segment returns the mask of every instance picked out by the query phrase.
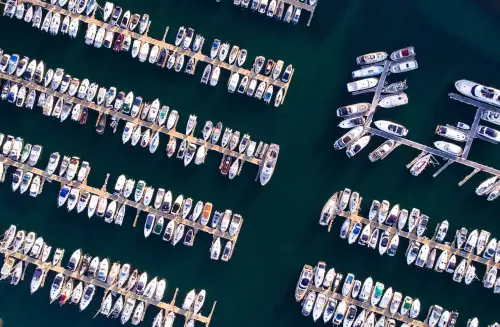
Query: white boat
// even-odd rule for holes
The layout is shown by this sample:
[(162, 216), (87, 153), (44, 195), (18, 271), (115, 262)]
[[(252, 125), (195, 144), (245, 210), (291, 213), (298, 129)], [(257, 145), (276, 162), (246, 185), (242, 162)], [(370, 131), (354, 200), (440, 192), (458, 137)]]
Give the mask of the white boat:
[(395, 63), (390, 67), (390, 71), (393, 73), (402, 73), (417, 69), (418, 67), (417, 61), (413, 59), (408, 60), (403, 62)]
[(408, 98), (406, 94), (404, 93), (399, 93), (401, 94), (396, 94), (387, 96), (383, 98), (379, 101), (378, 105), (383, 108), (390, 108), (407, 104), (408, 102)]
[(387, 59), (388, 55), (387, 53), (383, 52), (373, 52), (375, 53), (371, 53), (357, 57), (356, 60), (357, 64), (360, 65), (374, 64), (375, 63), (380, 62)]
[(51, 287), (50, 296), (50, 301), (52, 302), (56, 300), (60, 294), (64, 283), (64, 276), (62, 273), (58, 273), (54, 279), (54, 280)]
[(370, 108), (372, 104), (366, 103), (357, 103), (357, 104), (345, 106), (341, 107), (337, 109), (336, 113), (338, 117), (349, 117), (355, 115), (356, 115), (367, 112)]
[(461, 93), (467, 96), (486, 103), (497, 106), (500, 106), (500, 90), (492, 87), (488, 87), (472, 81), (466, 80), (457, 80), (455, 84), (456, 89)]
[(438, 125), (436, 129), (436, 134), (459, 142), (464, 142), (466, 141), (468, 136), (468, 132), (461, 129), (450, 127), (448, 126)]
[(398, 136), (403, 137), (407, 135), (408, 131), (404, 126), (388, 121), (384, 120), (379, 120), (374, 122), (375, 126), (381, 130), (388, 133)]
[(378, 65), (374, 65), (372, 66), (366, 66), (352, 72), (352, 78), (364, 78), (369, 77), (376, 76), (381, 74), (383, 70), (383, 66)]
[(477, 134), (482, 136), (482, 137), (486, 138), (495, 142), (499, 142), (500, 140), (500, 133), (499, 131), (489, 127), (480, 125), (477, 131)]
[(348, 147), (347, 146), (346, 155), (350, 158), (357, 154), (358, 153), (367, 146), (371, 138), (371, 136), (369, 135), (365, 135), (357, 140)]
[(449, 142), (441, 141), (437, 141), (433, 143), (435, 147), (442, 151), (455, 156), (461, 156), (463, 151), (461, 147), (455, 144)]

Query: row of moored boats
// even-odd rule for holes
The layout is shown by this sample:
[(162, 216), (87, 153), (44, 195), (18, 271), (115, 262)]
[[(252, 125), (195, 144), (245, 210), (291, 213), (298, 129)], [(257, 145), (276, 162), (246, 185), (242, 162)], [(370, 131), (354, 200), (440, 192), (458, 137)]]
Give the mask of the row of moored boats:
[[(357, 326), (369, 326), (373, 327), (396, 326), (396, 320), (402, 321), (404, 317), (417, 320), (421, 310), (421, 301), (406, 295), (403, 299), (403, 294), (394, 290), (390, 287), (386, 289), (384, 284), (380, 282), (374, 282), (371, 277), (366, 278), (364, 282), (355, 278), (354, 274), (350, 273), (345, 276), (333, 268), (327, 269), (325, 262), (320, 261), (314, 268), (309, 265), (304, 265), (296, 287), (295, 296), (298, 303), (302, 301), (302, 314), (306, 316), (312, 315), (314, 322), (322, 317), (325, 324), (331, 320), (333, 325), (346, 327)], [(432, 305), (429, 310), (428, 326), (437, 327), (455, 326), (459, 312), (450, 312), (437, 305)], [(382, 315), (378, 317), (371, 309), (362, 309), (352, 303), (356, 300), (388, 311), (392, 317)], [(402, 326), (412, 325), (403, 322)]]
[[(391, 207), (388, 200), (381, 201), (374, 200), (367, 215), (370, 222), (366, 224), (346, 218), (341, 228), (340, 237), (348, 240), (349, 244), (357, 243), (374, 249), (378, 248), (380, 255), (394, 256), (400, 243), (400, 237), (398, 233), (392, 233), (378, 229), (377, 226), (384, 225), (398, 230), (416, 234), (417, 239), (411, 241), (405, 256), (408, 265), (414, 264), (419, 267), (424, 267), (440, 272), (447, 272), (453, 275), (453, 280), (460, 283), (463, 279), (468, 286), (476, 279), (476, 267), (465, 257), (470, 253), (496, 264), (500, 263), (500, 242), (495, 238), (490, 239), (491, 233), (484, 230), (474, 230), (469, 233), (466, 227), (456, 231), (454, 241), (448, 250), (441, 250), (433, 246), (424, 235), (429, 222), (429, 217), (420, 213), (419, 209), (413, 208), (410, 213), (405, 209), (400, 209), (399, 203)], [(346, 188), (343, 192), (335, 193), (326, 203), (321, 213), (320, 224), (324, 226), (328, 226), (338, 212), (348, 210), (352, 213), (358, 210), (359, 202), (359, 194)], [(494, 293), (500, 293), (500, 278), (497, 279), (497, 268), (492, 267), (487, 270), (483, 279), (483, 287), (488, 288), (494, 288)], [(449, 227), (449, 221), (445, 220), (436, 226), (433, 242), (449, 244), (446, 239)], [(453, 248), (464, 251), (465, 255), (458, 255), (454, 254)]]
[[(172, 110), (167, 106), (160, 106), (159, 98), (150, 103), (145, 103), (141, 96), (134, 96), (133, 92), (118, 92), (114, 86), (107, 89), (87, 79), (82, 80), (65, 73), (63, 69), (49, 69), (45, 73), (45, 64), (41, 61), (31, 60), (27, 57), (20, 58), (18, 54), (11, 55), (3, 54), (0, 64), (0, 71), (40, 84), (55, 91), (109, 108), (135, 118), (139, 118), (144, 121), (156, 124), (169, 130), (175, 130), (179, 116), (177, 110)], [(205, 143), (191, 142), (183, 139), (178, 147), (177, 137), (171, 136), (166, 148), (167, 154), (170, 158), (177, 149), (177, 158), (183, 159), (185, 166), (193, 161), (197, 164), (203, 163), (209, 148), (209, 144), (218, 144), (219, 140), (222, 147), (233, 151), (237, 151), (251, 158), (261, 159), (267, 151), (267, 143), (251, 141), (250, 136), (247, 132), (241, 137), (239, 132), (227, 127), (223, 130), (221, 121), (214, 125), (211, 121), (206, 121), (202, 131), (202, 138)], [(3, 84), (1, 97), (18, 106), (32, 109), (35, 104), (42, 107), (42, 114), (64, 121), (70, 116), (72, 120), (85, 124), (88, 116), (88, 108), (80, 104), (65, 100), (61, 97), (40, 93), (37, 102), (37, 91), (23, 85), (7, 81)], [(138, 143), (143, 147), (148, 147), (150, 152), (154, 153), (159, 146), (161, 131), (143, 128), (141, 124), (127, 122), (123, 130), (122, 139), (123, 143), (131, 142), (135, 147)], [(238, 175), (244, 162), (238, 158), (234, 160), (230, 154), (223, 156), (220, 169), (223, 175), (228, 175), (231, 179)], [(193, 136), (197, 121), (197, 115), (190, 115), (186, 128), (186, 135)], [(98, 133), (103, 134), (107, 123), (107, 114), (101, 114), (95, 127)], [(116, 127), (118, 123), (116, 116), (111, 116), (111, 126)]]
[[(109, 292), (102, 301), (99, 312), (107, 317), (119, 318), (123, 325), (130, 320), (134, 326), (143, 320), (146, 304), (162, 302), (167, 284), (166, 280), (155, 277), (149, 280), (147, 272), (139, 273), (138, 269), (132, 269), (131, 265), (127, 263), (122, 265), (118, 262), (112, 263), (109, 258), (101, 258), (83, 253), (82, 249), (77, 249), (71, 255), (63, 272), (59, 272), (54, 279), (50, 291), (50, 302), (58, 301), (60, 305), (71, 303), (79, 306), (80, 311), (85, 310), (91, 302), (97, 289), (95, 283), (85, 283), (82, 278), (84, 276), (107, 284), (116, 286), (119, 291)], [(4, 252), (10, 254), (3, 264), (0, 274), (1, 279), (11, 278), (11, 282), (16, 285), (19, 281), (24, 261), (20, 259), (17, 263), (13, 253), (20, 253), (39, 260), (30, 284), (30, 293), (34, 293), (42, 286), (50, 267), (56, 267), (61, 265), (65, 250), (60, 248), (56, 249), (50, 261), (52, 247), (44, 242), (42, 236), (36, 237), (36, 233), (17, 230), (16, 225), (11, 225), (4, 235), (0, 248)], [(196, 314), (200, 313), (206, 298), (206, 291), (202, 290), (198, 293), (193, 289), (186, 296), (182, 305), (182, 309)], [(163, 317), (163, 311), (160, 311), (154, 319), (153, 327), (167, 326), (171, 327), (176, 314), (172, 313)], [(190, 319), (187, 324), (194, 327), (194, 320)], [(77, 274), (73, 277), (69, 277), (70, 274)]]
[[(252, 11), (256, 11), (260, 13), (265, 15), (270, 18), (274, 18), (279, 21), (283, 21), (287, 23), (291, 22), (295, 25), (299, 22), (302, 11), (302, 8), (299, 6), (295, 6), (292, 4), (287, 4), (283, 1), (277, 0), (233, 0), (233, 4), (236, 6), (239, 6), (244, 9), (250, 8)], [(310, 0), (306, 3), (312, 6), (316, 5), (317, 0)], [(307, 0), (301, 0), (304, 4)], [(222, 0), (217, 0), (218, 3)]]

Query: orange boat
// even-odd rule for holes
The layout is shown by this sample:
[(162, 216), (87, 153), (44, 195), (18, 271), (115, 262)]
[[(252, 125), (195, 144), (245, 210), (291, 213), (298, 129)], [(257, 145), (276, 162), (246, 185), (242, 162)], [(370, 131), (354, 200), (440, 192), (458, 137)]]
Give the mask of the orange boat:
[(210, 218), (212, 210), (213, 205), (209, 202), (206, 202), (204, 206), (202, 216), (200, 223), (205, 226), (208, 222)]

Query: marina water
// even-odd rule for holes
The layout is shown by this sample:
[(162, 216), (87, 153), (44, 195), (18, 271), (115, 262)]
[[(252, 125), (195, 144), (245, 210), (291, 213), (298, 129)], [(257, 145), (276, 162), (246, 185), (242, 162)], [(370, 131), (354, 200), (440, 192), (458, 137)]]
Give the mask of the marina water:
[[(450, 1), (320, 1), (310, 28), (305, 27), (305, 18), (296, 28), (233, 7), (229, 0), (141, 1), (121, 0), (114, 3), (133, 12), (150, 14), (152, 23), (149, 35), (160, 39), (167, 24), (171, 29), (166, 41), (172, 42), (179, 26), (191, 27), (206, 37), (205, 54), (212, 39), (217, 38), (248, 49), (250, 58), (260, 55), (293, 64), (296, 70), (284, 105), (277, 110), (250, 98), (227, 94), (224, 82), (214, 89), (199, 83), (202, 71), (199, 66), (195, 77), (175, 73), (133, 60), (130, 55), (86, 46), (83, 40), (83, 28), (76, 40), (45, 35), (21, 21), (0, 17), (0, 46), (8, 53), (18, 53), (45, 61), (49, 67), (62, 67), (69, 74), (140, 95), (146, 100), (158, 99), (180, 113), (179, 128), (183, 128), (190, 113), (198, 115), (198, 122), (211, 120), (250, 134), (253, 139), (280, 144), (281, 150), (276, 171), (270, 183), (264, 187), (253, 181), (258, 169), (247, 164), (241, 175), (231, 182), (217, 171), (220, 156), (210, 152), (204, 165), (184, 168), (181, 161), (167, 158), (160, 150), (153, 156), (146, 149), (121, 145), (121, 128), (114, 136), (108, 128), (103, 136), (96, 135), (93, 126), (96, 116), (92, 113), (86, 126), (58, 122), (42, 115), (37, 107), (32, 112), (1, 102), (0, 132), (23, 137), (27, 143), (44, 145), (39, 167), (44, 167), (51, 152), (77, 156), (92, 163), (89, 185), (100, 187), (109, 172), (111, 184), (121, 174), (144, 180), (156, 188), (161, 187), (241, 213), (245, 220), (233, 257), (227, 264), (209, 260), (210, 236), (200, 232), (193, 247), (172, 246), (158, 238), (143, 239), (144, 215), (136, 228), (132, 228), (133, 212), (129, 211), (121, 228), (56, 207), (57, 185), (45, 184), (44, 191), (37, 199), (10, 192), (10, 175), (0, 187), (0, 226), (4, 229), (12, 223), (43, 236), (52, 246), (66, 248), (65, 263), (74, 249), (83, 248), (84, 252), (120, 261), (167, 279), (167, 301), (176, 287), (180, 287), (179, 302), (191, 288), (207, 289), (207, 302), (218, 301), (211, 326), (312, 326), (311, 318), (302, 317), (293, 296), (296, 281), (303, 265), (323, 260), (343, 272), (353, 272), (359, 280), (370, 276), (413, 298), (420, 298), (425, 309), (433, 303), (460, 312), (459, 324), (464, 326), (468, 318), (477, 316), (483, 327), (497, 320), (498, 297), (477, 282), (470, 286), (454, 283), (448, 275), (407, 266), (403, 258), (406, 241), (395, 258), (383, 257), (366, 248), (351, 246), (337, 236), (342, 219), (336, 221), (330, 234), (316, 224), (321, 208), (333, 192), (348, 187), (359, 192), (364, 199), (361, 213), (366, 213), (373, 199), (386, 199), (407, 209), (415, 207), (430, 216), (429, 231), (440, 221), (449, 219), (452, 231), (460, 227), (489, 230), (494, 237), (499, 237), (498, 202), (488, 202), (474, 194), (474, 189), (486, 176), (480, 172), (461, 188), (456, 185), (470, 170), (454, 164), (433, 180), (430, 169), (416, 179), (404, 168), (419, 152), (401, 146), (383, 161), (372, 165), (367, 157), (368, 150), (349, 160), (342, 152), (333, 152), (332, 144), (344, 131), (337, 129), (334, 108), (370, 99), (371, 95), (352, 97), (344, 90), (358, 55), (374, 51), (390, 51), (410, 45), (416, 46), (420, 69), (407, 74), (409, 104), (403, 107), (377, 110), (376, 119), (389, 119), (404, 125), (410, 130), (408, 138), (428, 145), (437, 138), (433, 135), (436, 124), (472, 123), (475, 109), (446, 98), (455, 80), (465, 78), (488, 85), (500, 87), (500, 44), (495, 41), (500, 30), (500, 10), (492, 2)], [(7, 283), (0, 283), (0, 314), (6, 326), (109, 326), (116, 323), (101, 316), (91, 319), (100, 304), (100, 296), (82, 314), (73, 306), (49, 305), (50, 276), (44, 288), (30, 297), (29, 283), (34, 267), (29, 267), (25, 281), (15, 288)], [(475, 139), (469, 159), (500, 168), (500, 155), (494, 145)], [(149, 326), (157, 311), (150, 309), (142, 325)], [(369, 151), (384, 140), (374, 138), (369, 146)], [(164, 149), (167, 140), (163, 137), (159, 148)], [(478, 266), (478, 276), (483, 276), (483, 268)]]

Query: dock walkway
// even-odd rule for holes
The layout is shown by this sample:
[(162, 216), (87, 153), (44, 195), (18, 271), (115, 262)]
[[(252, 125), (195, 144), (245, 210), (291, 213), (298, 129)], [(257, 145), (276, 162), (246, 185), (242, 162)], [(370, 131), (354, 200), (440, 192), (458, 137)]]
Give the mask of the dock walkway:
[(488, 173), (496, 176), (500, 176), (500, 170), (472, 161), (462, 157), (457, 157), (435, 148), (431, 147), (409, 140), (405, 138), (394, 135), (374, 128), (369, 127), (365, 127), (365, 131), (378, 136), (382, 137), (386, 139), (391, 139), (399, 142), (405, 145), (433, 155), (448, 160), (473, 168), (475, 170), (484, 171)]
[(272, 85), (283, 89), (283, 97), (281, 103), (282, 104), (286, 97), (289, 85), (292, 79), (293, 71), (292, 72), (289, 80), (286, 84), (280, 80), (275, 80), (271, 77), (260, 74), (255, 74), (250, 70), (223, 62), (217, 59), (213, 59), (209, 56), (202, 54), (201, 51), (196, 53), (191, 51), (190, 49), (186, 50), (166, 42), (165, 39), (167, 32), (161, 41), (148, 36), (147, 32), (143, 35), (120, 27), (116, 25), (111, 25), (97, 19), (93, 16), (89, 17), (72, 12), (55, 5), (39, 0), (21, 0), (22, 2), (41, 7), (64, 16), (70, 16), (88, 24), (92, 24), (120, 34), (129, 35), (134, 39), (140, 40), (142, 43), (146, 42), (153, 45), (156, 45), (161, 48), (165, 48), (170, 51), (173, 52), (181, 53), (189, 57), (193, 57), (197, 62), (202, 61), (206, 63), (219, 66), (223, 69), (230, 71), (231, 73), (238, 73), (251, 79), (255, 78), (259, 81), (264, 81), (268, 85)]
[[(166, 311), (166, 313), (173, 312), (179, 315), (182, 315), (186, 317), (186, 321), (190, 318), (205, 324), (208, 327), (210, 323), (216, 303), (214, 301), (211, 312), (208, 317), (203, 316), (200, 314), (195, 314), (175, 306), (175, 298), (169, 303), (159, 302), (154, 300), (120, 288), (118, 288), (116, 284), (110, 285), (97, 279), (93, 279), (87, 276), (82, 276), (77, 272), (72, 272), (67, 270), (60, 266), (54, 266), (50, 263), (46, 262), (45, 263), (40, 260), (15, 252), (7, 251), (0, 251), (2, 253), (7, 257), (12, 257), (23, 261), (27, 264), (30, 263), (41, 267), (46, 270), (50, 270), (56, 273), (61, 273), (68, 277), (87, 283), (91, 283), (107, 291), (112, 291), (122, 295), (128, 298), (135, 298), (140, 301), (145, 302), (145, 304), (155, 306)], [(176, 292), (177, 295), (178, 288)]]
[(484, 109), (478, 108), (470, 131), (468, 134), (468, 137), (462, 154), (462, 158), (467, 158), (473, 141), (476, 136), (477, 131), (483, 110)]
[[(116, 201), (121, 204), (125, 204), (138, 210), (164, 217), (195, 229), (195, 231), (200, 230), (209, 234), (223, 238), (233, 242), (233, 252), (241, 229), (241, 224), (238, 231), (234, 236), (224, 233), (219, 230), (204, 226), (198, 223), (172, 214), (157, 210), (150, 206), (145, 206), (144, 204), (135, 202), (118, 195), (109, 193), (104, 190), (92, 187), (74, 180), (70, 181), (58, 175), (49, 175), (46, 171), (17, 162), (5, 157), (0, 157), (0, 163), (18, 168), (57, 182), (88, 191), (91, 195), (94, 194), (112, 201)], [(243, 225), (243, 218), (241, 223)]]
[(95, 111), (101, 114), (105, 114), (117, 117), (127, 122), (131, 122), (135, 125), (141, 125), (141, 127), (147, 128), (161, 133), (167, 135), (196, 144), (199, 146), (204, 145), (206, 149), (215, 151), (225, 155), (229, 155), (235, 158), (260, 166), (263, 164), (263, 160), (248, 156), (244, 154), (207, 142), (202, 139), (180, 133), (173, 129), (169, 130), (156, 124), (141, 120), (139, 117), (135, 118), (117, 111), (97, 105), (97, 104), (71, 96), (67, 94), (58, 92), (35, 83), (19, 78), (15, 76), (0, 72), (0, 79), (2, 79), (22, 85), (27, 88), (42, 92), (75, 104), (79, 104)]
[(500, 107), (498, 107), (479, 101), (465, 96), (454, 93), (449, 93), (448, 96), (452, 99), (481, 109), (500, 113)]
[(379, 78), (379, 81), (375, 90), (375, 93), (369, 110), (367, 116), (366, 121), (364, 125), (365, 127), (369, 127), (371, 124), (377, 107), (380, 100), (380, 97), (387, 77), (389, 73), (390, 68), (392, 64), (392, 60), (385, 60), (383, 71)]
[(436, 248), (442, 251), (448, 251), (449, 255), (454, 255), (465, 258), (470, 262), (471, 261), (483, 264), (489, 267), (494, 267), (498, 269), (500, 268), (500, 263), (498, 264), (493, 261), (493, 258), (489, 260), (471, 253), (463, 251), (454, 247), (441, 243), (436, 242), (426, 237), (420, 237), (415, 234), (404, 231), (397, 228), (388, 226), (383, 224), (379, 224), (376, 220), (371, 221), (368, 219), (361, 216), (349, 213), (350, 212), (341, 211), (336, 214), (353, 221), (362, 223), (381, 230), (389, 232), (392, 235), (396, 234), (411, 241), (417, 241), (423, 244), (428, 244), (431, 249)]

